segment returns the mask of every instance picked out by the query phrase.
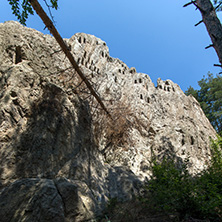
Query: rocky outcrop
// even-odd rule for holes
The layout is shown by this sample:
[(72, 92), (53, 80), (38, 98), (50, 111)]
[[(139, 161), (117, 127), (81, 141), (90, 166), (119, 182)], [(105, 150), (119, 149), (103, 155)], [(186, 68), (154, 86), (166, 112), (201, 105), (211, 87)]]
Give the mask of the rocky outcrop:
[(190, 161), (190, 172), (195, 173), (203, 169), (210, 156), (209, 143), (209, 136), (215, 137), (215, 132), (195, 99), (183, 93), (178, 85), (169, 80), (163, 81), (159, 78), (155, 87), (148, 75), (136, 72), (136, 68), (129, 68), (121, 60), (110, 57), (108, 48), (105, 42), (91, 35), (78, 33), (69, 39), (65, 40), (79, 65), (101, 97), (113, 117), (114, 121), (108, 120), (88, 93), (86, 88), (76, 74), (52, 37), (22, 26), (16, 22), (7, 22), (0, 25), (0, 167), (0, 221), (82, 221), (99, 215), (109, 199), (129, 200), (140, 193), (142, 182), (150, 176), (149, 162), (153, 154), (160, 159), (173, 155), (179, 164), (189, 157)]
[[(1, 150), (0, 148), (1, 162), (0, 172), (2, 191), (0, 198), (1, 206), (0, 214), (5, 215), (3, 221), (18, 221), (22, 218), (26, 221), (72, 221), (74, 217), (77, 221), (93, 217), (95, 212), (100, 212), (108, 199), (117, 196), (121, 199), (127, 199), (136, 194), (138, 190), (135, 184), (139, 184), (139, 180), (128, 170), (116, 167), (112, 168), (105, 164), (101, 155), (93, 141), (93, 134), (91, 126), (91, 117), (87, 103), (82, 101), (75, 95), (68, 96), (63, 89), (57, 85), (47, 81), (44, 77), (35, 73), (29, 66), (25, 61), (2, 70), (1, 82), (3, 90), (1, 96)], [(14, 196), (18, 197), (12, 202), (16, 205), (13, 208), (9, 203)], [(132, 192), (127, 192), (131, 189), (136, 189)], [(55, 211), (58, 207), (59, 212)], [(60, 178), (64, 178), (61, 182)]]

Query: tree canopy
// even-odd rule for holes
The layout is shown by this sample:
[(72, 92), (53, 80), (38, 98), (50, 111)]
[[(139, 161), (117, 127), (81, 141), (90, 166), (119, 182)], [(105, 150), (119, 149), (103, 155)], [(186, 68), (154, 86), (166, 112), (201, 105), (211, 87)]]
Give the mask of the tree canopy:
[(218, 133), (218, 134), (222, 135), (222, 76), (218, 75), (215, 77), (210, 73), (209, 72), (207, 77), (204, 76), (198, 83), (200, 87), (199, 91), (194, 89), (191, 85), (185, 93), (186, 95), (190, 95), (190, 94), (194, 96), (200, 104), (205, 114), (211, 123)]
[[(29, 1), (30, 0), (23, 0), (22, 2), (19, 0), (8, 0), (8, 1), (11, 6), (12, 12), (17, 18), (21, 24), (26, 25), (26, 22), (30, 13), (32, 16), (34, 13), (31, 5)], [(50, 11), (50, 8), (55, 8), (57, 11), (58, 7), (58, 0), (50, 0), (50, 3), (47, 2), (47, 0), (44, 0), (44, 1), (46, 5), (49, 9)], [(51, 12), (50, 13), (51, 15)]]

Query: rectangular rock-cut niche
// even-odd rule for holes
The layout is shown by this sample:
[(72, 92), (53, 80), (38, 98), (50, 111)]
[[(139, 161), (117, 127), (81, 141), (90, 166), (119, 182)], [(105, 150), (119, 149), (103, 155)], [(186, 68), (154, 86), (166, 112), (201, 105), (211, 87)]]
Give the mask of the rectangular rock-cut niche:
[(22, 50), (20, 46), (16, 46), (15, 55), (15, 64), (17, 64), (21, 62), (22, 62)]

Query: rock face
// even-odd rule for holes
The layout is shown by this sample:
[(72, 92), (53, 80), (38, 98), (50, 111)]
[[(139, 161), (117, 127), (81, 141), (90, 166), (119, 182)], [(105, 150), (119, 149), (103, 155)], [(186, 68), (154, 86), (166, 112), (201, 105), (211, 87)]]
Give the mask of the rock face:
[(115, 122), (110, 123), (92, 99), (52, 37), (22, 26), (16, 22), (7, 22), (0, 25), (0, 176), (0, 221), (24, 221), (28, 222), (39, 221), (83, 221), (99, 215), (110, 198), (117, 198), (121, 200), (129, 200), (140, 192), (142, 181), (149, 177), (149, 162), (153, 154), (160, 159), (173, 155), (180, 165), (188, 156), (190, 160), (190, 172), (195, 173), (203, 169), (210, 155), (209, 144), (209, 136), (215, 137), (215, 132), (196, 100), (192, 97), (184, 95), (179, 86), (170, 80), (163, 81), (158, 79), (156, 88), (148, 75), (136, 72), (136, 68), (129, 68), (121, 60), (110, 57), (108, 48), (104, 42), (94, 36), (81, 33), (76, 34), (65, 41), (85, 74), (94, 86), (113, 116)]

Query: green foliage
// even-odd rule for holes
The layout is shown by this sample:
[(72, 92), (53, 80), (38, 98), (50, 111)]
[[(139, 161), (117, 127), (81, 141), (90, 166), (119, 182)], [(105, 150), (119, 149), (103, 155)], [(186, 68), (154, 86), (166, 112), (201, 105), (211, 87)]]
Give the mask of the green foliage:
[(58, 7), (58, 5), (57, 1), (59, 0), (50, 0), (51, 4), (51, 7), (56, 9), (57, 11)]
[(185, 93), (186, 95), (190, 95), (190, 94), (194, 96), (200, 104), (202, 109), (214, 128), (215, 128), (218, 133), (218, 134), (222, 135), (222, 76), (217, 75), (214, 79), (213, 74), (208, 73), (208, 77), (206, 79), (205, 77), (198, 82), (199, 86), (200, 86), (200, 90), (195, 90), (191, 87), (189, 87), (187, 91)]
[(193, 182), (188, 172), (187, 167), (188, 162), (181, 165), (183, 166), (178, 166), (173, 159), (169, 160), (164, 159), (160, 164), (155, 160), (152, 161), (152, 176), (147, 186), (148, 193), (146, 198), (145, 198), (149, 206), (149, 209), (153, 209), (153, 212), (176, 214), (179, 214), (181, 218), (185, 218), (186, 216), (191, 214), (195, 208), (195, 203), (192, 198), (192, 192)]
[(221, 221), (222, 219), (222, 137), (218, 136), (217, 140), (213, 141), (212, 139), (211, 142), (211, 157), (210, 166), (206, 170), (202, 172), (198, 178), (196, 179), (196, 183), (194, 188), (195, 194), (195, 199), (197, 203), (203, 218), (207, 218), (211, 220), (212, 221)]
[(220, 173), (218, 172), (222, 173), (222, 137), (218, 136), (217, 135), (217, 140), (215, 140), (215, 141), (211, 139), (211, 154), (212, 152), (211, 167), (210, 166), (209, 170), (214, 172), (215, 173)]
[(21, 5), (20, 0), (8, 0), (8, 1), (11, 6), (12, 11), (13, 13), (17, 18), (20, 22), (20, 23), (25, 25), (27, 19), (29, 14), (32, 14), (33, 16), (34, 13), (30, 4), (28, 1), (29, 0), (23, 0)]
[(214, 6), (215, 4), (216, 11), (221, 11), (222, 9), (222, 0), (213, 0)]
[[(22, 0), (22, 2), (19, 1), (21, 0), (8, 0), (8, 1), (11, 6), (12, 12), (17, 18), (21, 24), (26, 25), (26, 22), (30, 13), (32, 16), (34, 13), (31, 4), (30, 5), (29, 0)], [(50, 11), (50, 8), (58, 9), (58, 0), (50, 0), (50, 3), (52, 4), (48, 4), (46, 0), (44, 0), (44, 1), (46, 5), (49, 9)], [(50, 13), (51, 15), (51, 12)]]
[(151, 166), (152, 172), (152, 176), (146, 188), (147, 193), (141, 198), (142, 202), (146, 204), (148, 209), (152, 209), (155, 214), (157, 212), (170, 215), (171, 214), (178, 215), (178, 220), (181, 221), (189, 218), (204, 219), (210, 221), (222, 221), (222, 138), (218, 136), (218, 140), (212, 142), (211, 151), (212, 155), (209, 167), (198, 175), (193, 177), (189, 174), (187, 169), (188, 165), (188, 161), (179, 166), (175, 163), (174, 159), (168, 160), (163, 160), (160, 164), (154, 159)]

